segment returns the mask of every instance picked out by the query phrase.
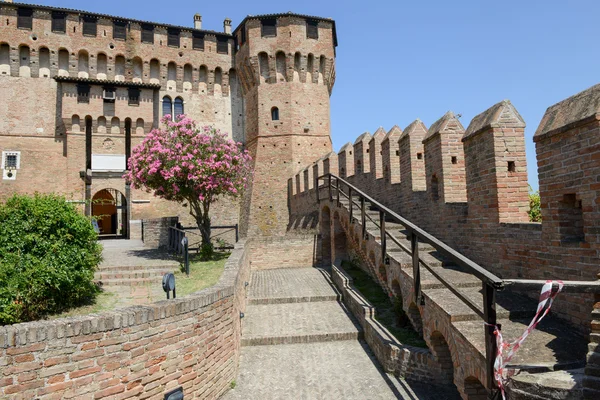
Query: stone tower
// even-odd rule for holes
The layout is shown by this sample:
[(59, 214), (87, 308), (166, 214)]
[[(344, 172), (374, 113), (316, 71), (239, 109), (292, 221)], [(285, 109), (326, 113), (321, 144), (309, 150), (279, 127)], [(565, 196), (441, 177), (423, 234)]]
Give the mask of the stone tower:
[(235, 57), (236, 67), (242, 86), (245, 111), (245, 143), (254, 160), (255, 175), (252, 186), (243, 200), (241, 222), (243, 234), (267, 236), (281, 236), (285, 234), (289, 223), (288, 202), (288, 179), (314, 160), (331, 152), (330, 123), (330, 96), (335, 78), (335, 48), (337, 44), (334, 20), (288, 13), (246, 17), (234, 33), (239, 49)]

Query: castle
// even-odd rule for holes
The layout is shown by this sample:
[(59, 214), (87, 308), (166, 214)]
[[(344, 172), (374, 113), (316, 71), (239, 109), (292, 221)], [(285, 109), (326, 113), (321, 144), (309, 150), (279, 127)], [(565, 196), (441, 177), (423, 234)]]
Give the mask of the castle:
[(82, 205), (87, 215), (102, 216), (99, 222), (101, 234), (128, 237), (139, 236), (139, 230), (130, 222), (175, 215), (185, 219), (189, 212), (179, 205), (156, 198), (145, 192), (132, 189), (122, 177), (132, 150), (152, 128), (159, 127), (161, 116), (186, 114), (203, 125), (212, 125), (230, 134), (232, 139), (244, 144), (255, 160), (255, 180), (240, 208), (222, 200), (213, 210), (213, 225), (242, 223), (242, 232), (273, 236), (284, 235), (288, 221), (286, 179), (311, 161), (331, 151), (329, 97), (335, 78), (334, 57), (337, 43), (334, 20), (289, 13), (246, 17), (233, 32), (230, 19), (223, 20), (223, 32), (203, 30), (201, 15), (195, 15), (193, 28), (127, 19), (75, 10), (0, 1), (0, 94), (0, 149), (2, 153), (2, 178), (0, 182), (0, 198), (5, 198), (15, 192), (57, 192)]

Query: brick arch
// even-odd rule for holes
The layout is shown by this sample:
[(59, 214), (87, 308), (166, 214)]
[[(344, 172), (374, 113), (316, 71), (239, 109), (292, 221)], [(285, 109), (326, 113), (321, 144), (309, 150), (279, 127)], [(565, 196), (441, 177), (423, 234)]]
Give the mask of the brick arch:
[(276, 69), (276, 82), (285, 82), (287, 79), (287, 59), (284, 51), (279, 50), (275, 53)]
[(454, 367), (452, 353), (449, 345), (442, 333), (436, 330), (430, 336), (428, 345), (436, 360), (440, 365), (441, 369), (440, 374), (440, 378), (448, 383), (454, 383)]
[(80, 132), (81, 130), (81, 119), (78, 114), (74, 114), (71, 118), (71, 132)]
[(138, 56), (137, 56), (132, 59), (133, 82), (143, 82), (143, 60)]
[(488, 392), (479, 380), (472, 376), (468, 376), (464, 381), (464, 389), (463, 391), (466, 396), (467, 400), (488, 400)]
[(321, 244), (322, 264), (324, 266), (330, 266), (332, 262), (332, 249), (331, 226), (331, 212), (328, 206), (324, 206), (321, 210), (320, 223)]
[(408, 308), (407, 315), (412, 325), (416, 332), (423, 336), (423, 325), (422, 318), (420, 310), (417, 305), (413, 302), (411, 302)]
[(294, 64), (293, 77), (293, 81), (299, 81), (301, 80), (300, 73), (302, 68), (301, 65), (302, 56), (300, 52), (296, 52), (294, 55)]
[(103, 52), (99, 52), (96, 57), (96, 64), (97, 62), (96, 71), (96, 75), (98, 79), (106, 79), (108, 75), (108, 58), (107, 54)]
[(31, 48), (26, 44), (22, 44), (18, 46), (19, 55), (19, 59), (18, 63), (19, 67), (19, 76), (26, 77), (31, 76)]
[(379, 274), (383, 282), (387, 285), (388, 279), (388, 275), (386, 267), (384, 264), (380, 264), (379, 267)]
[(269, 55), (265, 52), (261, 52), (259, 53), (258, 54), (258, 63), (260, 78), (261, 83), (268, 83), (270, 78)]
[(310, 52), (307, 57), (306, 78), (306, 82), (312, 83), (314, 78), (313, 79), (314, 71), (314, 55)]
[(81, 78), (89, 78), (89, 53), (88, 51), (84, 49), (80, 49), (77, 54), (77, 69), (78, 77)]

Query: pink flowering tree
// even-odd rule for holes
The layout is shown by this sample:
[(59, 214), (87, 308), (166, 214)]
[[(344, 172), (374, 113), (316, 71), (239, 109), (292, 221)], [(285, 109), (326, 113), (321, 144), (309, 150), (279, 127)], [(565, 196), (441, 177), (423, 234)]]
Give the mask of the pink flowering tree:
[(241, 144), (228, 139), (227, 135), (210, 126), (198, 127), (195, 121), (184, 115), (177, 116), (176, 121), (171, 121), (170, 115), (166, 115), (161, 121), (164, 126), (160, 129), (153, 129), (140, 144), (133, 149), (129, 162), (129, 170), (124, 176), (134, 188), (143, 188), (157, 196), (165, 199), (189, 204), (190, 213), (195, 219), (201, 234), (203, 247), (210, 246), (211, 222), (209, 214), (211, 205), (216, 199), (225, 197), (234, 198), (240, 196), (251, 180), (251, 158), (247, 151), (243, 150)]

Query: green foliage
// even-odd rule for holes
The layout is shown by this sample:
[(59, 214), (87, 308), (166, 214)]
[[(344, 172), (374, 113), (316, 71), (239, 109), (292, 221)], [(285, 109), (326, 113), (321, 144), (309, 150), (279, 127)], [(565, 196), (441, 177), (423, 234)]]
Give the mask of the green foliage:
[(231, 380), (230, 387), (231, 389), (235, 389), (236, 385), (237, 385), (235, 380), (233, 380), (232, 382)]
[(49, 314), (57, 313), (81, 304), (89, 304), (99, 292), (93, 281), (94, 271), (101, 259), (102, 246), (97, 242), (97, 236), (89, 219), (79, 213), (73, 205), (66, 202), (64, 198), (54, 195), (45, 195), (37, 194), (32, 197), (23, 195), (14, 195), (4, 204), (0, 204), (0, 324), (9, 324), (39, 319)]
[(214, 246), (211, 242), (207, 242), (209, 243), (204, 243), (200, 245), (199, 252), (200, 260), (203, 261), (208, 261), (212, 259), (215, 253)]
[(540, 196), (539, 191), (533, 191), (530, 185), (529, 188), (529, 197), (530, 209), (528, 212), (530, 222), (541, 222), (542, 220), (540, 200)]

